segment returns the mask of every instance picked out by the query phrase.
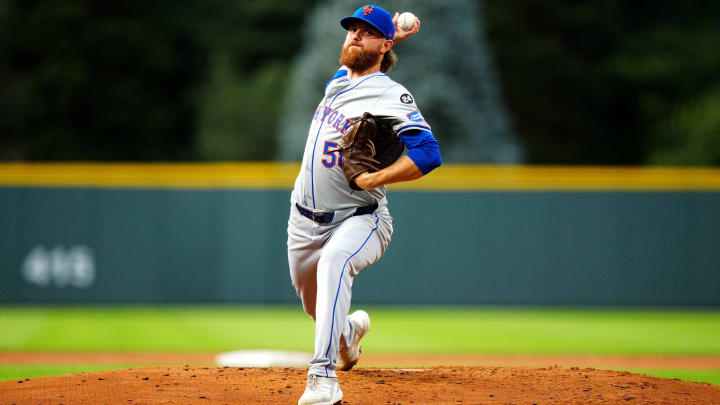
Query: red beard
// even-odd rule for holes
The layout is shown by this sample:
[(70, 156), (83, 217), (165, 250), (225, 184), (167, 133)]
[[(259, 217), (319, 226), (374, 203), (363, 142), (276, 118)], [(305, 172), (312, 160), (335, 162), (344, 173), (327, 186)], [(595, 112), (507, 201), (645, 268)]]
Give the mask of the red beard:
[(379, 52), (370, 50), (366, 50), (360, 47), (349, 48), (352, 43), (346, 46), (343, 46), (340, 59), (340, 63), (354, 71), (362, 72), (370, 68), (379, 62), (379, 59), (382, 54)]

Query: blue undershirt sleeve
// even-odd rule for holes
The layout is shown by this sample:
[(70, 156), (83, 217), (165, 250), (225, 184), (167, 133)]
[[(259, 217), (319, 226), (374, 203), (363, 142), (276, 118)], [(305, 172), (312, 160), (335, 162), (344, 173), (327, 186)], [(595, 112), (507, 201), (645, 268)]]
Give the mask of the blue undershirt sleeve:
[(340, 68), (331, 79), (327, 82), (325, 86), (325, 90), (326, 90), (330, 83), (334, 80), (347, 75), (347, 70), (343, 68)]
[(424, 175), (441, 165), (442, 161), (438, 143), (434, 136), (430, 132), (417, 129), (410, 129), (402, 132), (398, 135), (400, 139), (409, 150), (407, 155), (416, 165)]

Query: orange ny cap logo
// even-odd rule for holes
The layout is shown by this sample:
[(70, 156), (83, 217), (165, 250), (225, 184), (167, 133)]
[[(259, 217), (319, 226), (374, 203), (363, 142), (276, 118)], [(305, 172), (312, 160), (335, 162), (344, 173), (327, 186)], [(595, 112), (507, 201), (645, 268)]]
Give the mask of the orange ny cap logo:
[(363, 15), (367, 15), (373, 12), (374, 8), (374, 6), (365, 6), (362, 12), (363, 12)]

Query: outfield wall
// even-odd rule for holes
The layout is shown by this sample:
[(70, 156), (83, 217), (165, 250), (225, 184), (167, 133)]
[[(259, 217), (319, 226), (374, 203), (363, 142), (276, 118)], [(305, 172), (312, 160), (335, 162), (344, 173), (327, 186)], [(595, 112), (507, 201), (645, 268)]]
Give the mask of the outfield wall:
[[(490, 167), (447, 165), (419, 182), (395, 186), (388, 192), (395, 230), (390, 248), (380, 262), (362, 271), (353, 284), (354, 302), (376, 303), (720, 306), (720, 170)], [(288, 275), (285, 246), (290, 187), (298, 165), (270, 164), (162, 165), (20, 165), (0, 164), (0, 298), (1, 302), (245, 302), (274, 303), (297, 302)]]

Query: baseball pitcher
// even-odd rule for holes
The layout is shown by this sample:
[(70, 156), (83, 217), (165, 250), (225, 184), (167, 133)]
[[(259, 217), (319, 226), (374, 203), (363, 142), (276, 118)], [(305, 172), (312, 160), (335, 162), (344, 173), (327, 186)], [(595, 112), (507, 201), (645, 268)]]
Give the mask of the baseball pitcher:
[(370, 315), (361, 310), (348, 314), (351, 302), (353, 278), (364, 268), (380, 259), (390, 241), (393, 230), (386, 197), (386, 184), (418, 179), (442, 164), (438, 144), (410, 92), (386, 75), (398, 59), (391, 50), (393, 44), (418, 32), (421, 21), (415, 18), (408, 30), (396, 26), (398, 15), (394, 17), (377, 5), (366, 5), (340, 20), (340, 25), (347, 30), (340, 60), (342, 66), (326, 85), (322, 99), (312, 116), (301, 168), (292, 191), (287, 241), (290, 276), (305, 311), (316, 322), (314, 356), (310, 363), (306, 389), (297, 404), (334, 404), (343, 399), (335, 370), (349, 370), (358, 362), (360, 341), (370, 328)]

